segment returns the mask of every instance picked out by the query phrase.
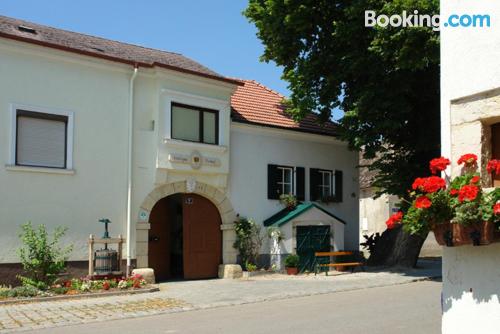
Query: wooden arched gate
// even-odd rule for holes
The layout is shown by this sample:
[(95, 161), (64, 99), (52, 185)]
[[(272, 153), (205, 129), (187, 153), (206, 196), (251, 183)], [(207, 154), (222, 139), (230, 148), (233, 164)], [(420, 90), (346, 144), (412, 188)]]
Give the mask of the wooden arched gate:
[(149, 266), (155, 269), (155, 274), (158, 280), (164, 280), (174, 278), (196, 279), (207, 278), (213, 278), (218, 276), (218, 267), (222, 262), (222, 245), (221, 218), (215, 205), (207, 199), (197, 194), (175, 194), (159, 201), (153, 208), (150, 215), (150, 224), (148, 250)]

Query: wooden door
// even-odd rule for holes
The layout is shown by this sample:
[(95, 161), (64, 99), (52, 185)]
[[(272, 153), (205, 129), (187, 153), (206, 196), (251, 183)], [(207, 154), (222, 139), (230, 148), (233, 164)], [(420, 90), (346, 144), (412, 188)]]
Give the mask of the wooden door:
[(312, 272), (315, 268), (315, 252), (331, 252), (331, 239), (330, 226), (326, 225), (319, 225), (317, 226), (296, 226), (296, 239), (297, 245), (296, 252), (299, 257), (299, 272), (309, 271)]
[(221, 220), (217, 207), (207, 199), (201, 196), (193, 194), (185, 194), (183, 197), (183, 250), (184, 272), (184, 278), (189, 279), (214, 278), (218, 276), (218, 267), (222, 261), (222, 241)]
[(154, 269), (156, 279), (159, 281), (168, 279), (170, 276), (170, 225), (168, 221), (169, 213), (168, 198), (165, 198), (156, 203), (151, 212), (149, 221), (151, 225), (149, 232), (148, 253), (148, 266)]

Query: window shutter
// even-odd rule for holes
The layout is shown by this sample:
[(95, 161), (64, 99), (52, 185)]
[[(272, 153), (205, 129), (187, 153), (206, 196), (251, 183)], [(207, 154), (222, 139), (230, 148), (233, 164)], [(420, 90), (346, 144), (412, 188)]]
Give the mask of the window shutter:
[(17, 123), (16, 164), (22, 165), (61, 168), (66, 168), (66, 121), (36, 118), (32, 117), (18, 116)]
[(316, 201), (320, 199), (319, 188), (319, 186), (321, 182), (321, 173), (320, 175), (319, 170), (320, 169), (310, 168), (310, 201)]
[(306, 200), (305, 199), (305, 168), (303, 167), (297, 167), (295, 168), (296, 172), (296, 196), (297, 200), (302, 201)]
[(280, 188), (278, 185), (278, 181), (280, 176), (278, 170), (277, 165), (268, 164), (268, 199), (279, 199), (280, 193)]
[(343, 200), (343, 172), (338, 170), (335, 170), (335, 176), (334, 174), (335, 180), (335, 202), (342, 202)]

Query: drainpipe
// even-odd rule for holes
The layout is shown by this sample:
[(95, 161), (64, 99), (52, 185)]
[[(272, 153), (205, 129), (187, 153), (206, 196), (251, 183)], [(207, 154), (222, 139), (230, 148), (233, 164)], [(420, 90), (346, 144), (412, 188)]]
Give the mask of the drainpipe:
[(138, 65), (135, 63), (133, 73), (130, 79), (129, 86), (129, 109), (128, 132), (128, 149), (127, 192), (127, 210), (126, 217), (127, 221), (126, 232), (127, 260), (126, 258), (126, 276), (128, 277), (131, 272), (131, 253), (132, 249), (131, 240), (131, 224), (132, 220), (131, 213), (132, 180), (132, 169), (133, 159), (132, 155), (133, 151), (133, 104), (134, 100), (133, 96), (134, 92), (134, 81), (137, 75), (138, 69)]

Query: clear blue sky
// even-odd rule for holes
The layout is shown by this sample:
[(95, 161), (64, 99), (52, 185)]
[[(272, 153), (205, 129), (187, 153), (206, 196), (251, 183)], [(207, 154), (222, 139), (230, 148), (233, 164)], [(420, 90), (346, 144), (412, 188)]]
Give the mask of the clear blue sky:
[(13, 17), (55, 27), (139, 45), (181, 53), (226, 76), (256, 80), (288, 97), (287, 83), (280, 79), (281, 69), (274, 64), (268, 64), (258, 61), (264, 47), (256, 36), (256, 28), (241, 14), (247, 4), (247, 0), (100, 0), (0, 0), (0, 15)]

